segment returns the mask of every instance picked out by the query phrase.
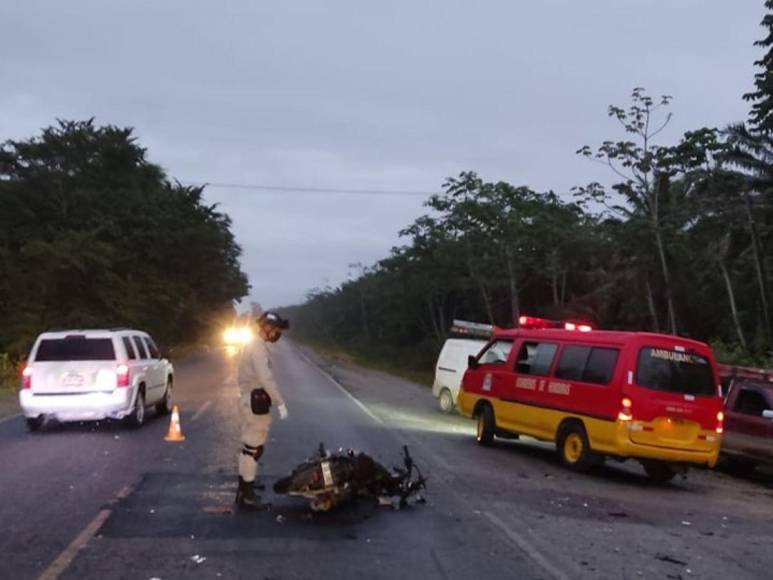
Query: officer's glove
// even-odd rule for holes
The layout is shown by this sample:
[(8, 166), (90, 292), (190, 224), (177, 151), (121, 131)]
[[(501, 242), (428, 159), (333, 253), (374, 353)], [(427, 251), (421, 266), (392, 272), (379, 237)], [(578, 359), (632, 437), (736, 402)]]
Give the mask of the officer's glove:
[(288, 413), (287, 408), (285, 404), (282, 404), (277, 407), (281, 421), (287, 419), (288, 415)]

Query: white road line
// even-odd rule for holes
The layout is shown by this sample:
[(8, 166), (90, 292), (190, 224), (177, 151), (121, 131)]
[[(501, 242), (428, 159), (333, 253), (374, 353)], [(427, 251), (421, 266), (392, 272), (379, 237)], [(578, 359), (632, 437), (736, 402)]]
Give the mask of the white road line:
[(481, 513), (497, 528), (502, 532), (514, 543), (534, 561), (553, 577), (557, 580), (569, 580), (569, 576), (555, 566), (534, 546), (520, 534), (503, 522), (500, 518), (488, 511), (485, 511)]
[(79, 535), (59, 555), (40, 576), (38, 580), (56, 580), (63, 573), (76, 557), (79, 551), (83, 549), (93, 537), (111, 514), (111, 510), (103, 508)]
[(296, 351), (305, 362), (324, 376), (364, 412), (371, 418), (379, 424), (384, 425), (382, 419), (377, 416), (364, 404), (354, 396), (340, 383), (332, 376), (306, 356), (298, 347), (294, 347)]
[(202, 414), (206, 412), (208, 408), (212, 405), (212, 401), (208, 400), (199, 408), (193, 416), (192, 415), (191, 421), (196, 421)]
[(3, 418), (0, 418), (0, 424), (22, 416), (21, 414), (18, 414)]
[[(556, 580), (569, 580), (569, 576), (554, 565), (528, 540), (511, 528), (495, 515), (487, 510), (482, 513), (494, 527), (504, 533), (506, 537), (546, 572)], [(309, 365), (321, 373), (368, 415), (381, 425), (387, 424), (375, 415), (359, 400), (355, 397), (341, 384), (333, 377), (303, 353), (298, 347), (294, 347), (299, 356)], [(404, 436), (411, 440), (415, 446), (425, 451), (428, 458), (438, 466), (449, 473), (453, 473), (452, 467), (435, 453), (431, 452), (418, 438), (398, 428)], [(470, 505), (448, 482), (440, 482), (463, 503)]]

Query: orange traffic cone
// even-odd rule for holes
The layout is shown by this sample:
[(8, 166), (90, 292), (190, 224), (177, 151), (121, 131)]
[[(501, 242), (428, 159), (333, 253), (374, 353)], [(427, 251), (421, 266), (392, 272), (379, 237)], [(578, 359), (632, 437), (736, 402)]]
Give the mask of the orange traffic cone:
[(175, 442), (181, 442), (185, 440), (185, 437), (182, 433), (180, 423), (179, 410), (177, 405), (174, 405), (170, 421), (168, 432), (164, 438), (166, 441)]

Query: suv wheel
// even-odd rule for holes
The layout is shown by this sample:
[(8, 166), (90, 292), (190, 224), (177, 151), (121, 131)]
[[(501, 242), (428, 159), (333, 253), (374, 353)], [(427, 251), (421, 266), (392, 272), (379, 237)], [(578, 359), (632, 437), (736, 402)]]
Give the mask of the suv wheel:
[(127, 418), (127, 424), (133, 428), (139, 428), (145, 423), (145, 396), (143, 390), (139, 390), (136, 399), (134, 408), (131, 413)]
[(156, 410), (157, 414), (162, 415), (166, 415), (170, 413), (172, 409), (173, 387), (173, 383), (171, 379), (167, 383), (166, 388), (163, 399), (156, 404)]
[(454, 403), (452, 395), (449, 389), (445, 388), (441, 390), (439, 398), (439, 406), (441, 411), (445, 413), (451, 413), (454, 408)]
[(25, 418), (26, 426), (29, 432), (34, 432), (38, 431), (41, 427), (43, 423), (43, 419), (42, 415), (37, 417), (29, 418)]
[(485, 405), (481, 410), (477, 418), (477, 424), (476, 439), (479, 445), (484, 446), (490, 446), (493, 441), (496, 429), (494, 416), (492, 408), (488, 405)]

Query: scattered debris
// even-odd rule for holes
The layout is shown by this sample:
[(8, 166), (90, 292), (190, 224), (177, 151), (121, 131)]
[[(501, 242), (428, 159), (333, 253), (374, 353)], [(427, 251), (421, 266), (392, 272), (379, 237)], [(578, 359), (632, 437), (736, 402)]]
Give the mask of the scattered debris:
[(228, 514), (233, 512), (233, 508), (229, 505), (217, 505), (215, 506), (206, 506), (202, 509), (205, 513), (216, 514)]
[(285, 520), (284, 516), (280, 514), (276, 516), (275, 521), (280, 524), (282, 524)]
[(200, 564), (206, 561), (206, 557), (197, 554), (191, 557), (191, 561), (192, 561), (197, 564)]
[(658, 560), (669, 563), (682, 566), (686, 566), (687, 562), (682, 561), (671, 556), (666, 554), (659, 553), (654, 557)]
[(684, 520), (680, 523), (684, 526), (686, 526), (688, 527), (692, 525), (693, 524), (689, 521)]
[(351, 449), (331, 453), (320, 443), (318, 454), (296, 467), (290, 475), (276, 482), (273, 489), (277, 493), (304, 497), (311, 500), (310, 508), (314, 511), (326, 512), (342, 503), (361, 497), (375, 498), (383, 506), (391, 505), (397, 509), (407, 505), (409, 499), (425, 488), (426, 480), (414, 462), (406, 446), (403, 447), (403, 466), (388, 469), (365, 453), (358, 453)]

